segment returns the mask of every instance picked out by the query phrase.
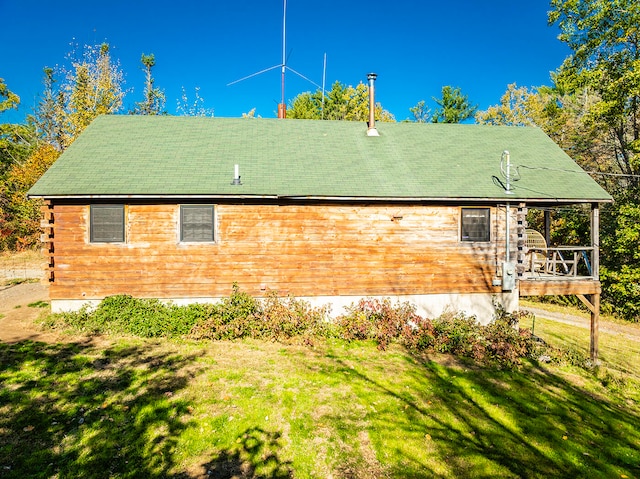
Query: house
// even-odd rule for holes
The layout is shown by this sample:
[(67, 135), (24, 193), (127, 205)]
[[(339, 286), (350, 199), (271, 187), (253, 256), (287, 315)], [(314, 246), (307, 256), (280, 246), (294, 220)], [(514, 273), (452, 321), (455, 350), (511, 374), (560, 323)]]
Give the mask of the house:
[[(434, 318), (446, 309), (466, 311), (485, 323), (492, 318), (496, 302), (510, 311), (517, 309), (521, 295), (576, 294), (596, 310), (600, 291), (598, 276), (598, 206), (612, 198), (540, 129), (456, 124), (382, 123), (368, 129), (364, 123), (331, 121), (150, 116), (102, 116), (93, 121), (28, 193), (44, 200), (44, 240), (53, 311), (73, 310), (115, 294), (160, 298), (178, 303), (213, 301), (229, 294), (233, 283), (251, 295), (261, 298), (273, 290), (332, 307), (334, 315), (360, 297), (387, 297), (414, 302), (420, 313)], [(592, 243), (580, 248), (545, 250), (541, 261), (533, 265), (527, 245), (526, 209), (583, 204), (593, 219)]]

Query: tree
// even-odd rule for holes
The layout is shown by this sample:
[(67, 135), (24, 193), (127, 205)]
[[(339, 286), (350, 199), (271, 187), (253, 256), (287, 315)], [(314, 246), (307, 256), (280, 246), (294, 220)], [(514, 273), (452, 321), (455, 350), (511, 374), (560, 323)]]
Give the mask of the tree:
[(548, 19), (550, 24), (556, 24), (561, 32), (559, 38), (571, 48), (572, 52), (560, 68), (556, 77), (556, 86), (561, 93), (587, 96), (591, 98), (581, 122), (593, 130), (601, 132), (600, 139), (603, 156), (600, 160), (607, 163), (602, 167), (627, 176), (618, 186), (638, 186), (640, 182), (636, 175), (640, 174), (640, 29), (640, 3), (635, 0), (588, 0), (578, 1), (552, 0)]
[(9, 90), (3, 78), (0, 78), (0, 113), (10, 109), (16, 109), (20, 103), (20, 99), (18, 95)]
[(539, 101), (539, 96), (535, 91), (531, 91), (525, 87), (519, 87), (514, 83), (507, 85), (507, 90), (500, 99), (500, 104), (491, 106), (487, 110), (477, 112), (475, 116), (476, 122), (480, 124), (493, 125), (524, 126), (537, 126), (540, 122), (538, 105)]
[(8, 124), (0, 124), (0, 181), (3, 179), (6, 173), (11, 166), (22, 163), (31, 153), (38, 142), (36, 131), (33, 123), (17, 124)]
[(60, 154), (55, 148), (43, 142), (29, 157), (25, 162), (14, 164), (6, 175), (6, 181), (0, 183), (0, 250), (8, 249), (19, 250), (36, 246), (39, 242), (41, 210), (42, 201), (29, 199), (25, 196), (28, 190), (56, 160)]
[[(369, 88), (361, 82), (356, 87), (347, 86), (337, 81), (332, 86), (331, 90), (324, 95), (319, 88), (315, 93), (306, 92), (299, 95), (288, 105), (287, 118), (308, 119), (342, 120), (353, 121), (369, 121)], [(374, 116), (377, 121), (395, 122), (395, 119), (391, 113), (383, 109), (380, 103), (376, 103)]]
[[(256, 112), (256, 108), (252, 108), (249, 112), (243, 113), (242, 114), (242, 118), (247, 118), (249, 119), (256, 118)], [(259, 114), (257, 117), (258, 118), (260, 118)]]
[(438, 106), (435, 111), (431, 121), (434, 123), (459, 123), (469, 118), (472, 118), (478, 107), (470, 104), (467, 96), (462, 94), (459, 87), (443, 86), (440, 99), (434, 97), (433, 99)]
[(143, 52), (141, 59), (145, 72), (145, 77), (144, 100), (136, 103), (134, 109), (129, 113), (140, 115), (162, 115), (167, 113), (164, 109), (166, 100), (164, 92), (158, 88), (154, 87), (154, 79), (152, 76), (152, 69), (155, 65), (155, 56), (152, 54), (146, 56)]
[(205, 107), (205, 100), (199, 95), (200, 88), (195, 86), (195, 97), (193, 101), (189, 99), (184, 87), (182, 87), (182, 93), (181, 98), (177, 102), (177, 106), (176, 110), (179, 116), (198, 116), (202, 117), (206, 116), (210, 117), (214, 117), (214, 110)]
[[(36, 143), (35, 130), (33, 125), (29, 123), (23, 124), (2, 123), (0, 126), (0, 180), (3, 178), (6, 172), (12, 165), (21, 163), (31, 152)], [(11, 91), (1, 77), (0, 79), (0, 114), (11, 109), (17, 109), (20, 103), (20, 97)]]
[(561, 145), (586, 169), (600, 174), (596, 177), (614, 197), (615, 203), (604, 208), (601, 217), (601, 279), (603, 286), (602, 297), (614, 311), (629, 319), (638, 319), (640, 312), (637, 285), (640, 278), (640, 266), (638, 222), (640, 218), (640, 61), (640, 4), (635, 0), (552, 0), (548, 20), (560, 28), (559, 39), (567, 44), (572, 52), (553, 77), (553, 90), (559, 100), (555, 117), (565, 132)]
[(118, 65), (112, 62), (108, 44), (104, 43), (97, 48), (89, 48), (81, 60), (74, 62), (75, 75), (70, 79), (70, 83), (67, 87), (70, 91), (68, 110), (72, 136), (74, 140), (94, 118), (100, 115), (118, 112), (122, 108), (124, 93), (122, 89), (123, 77)]
[(420, 100), (417, 104), (409, 109), (413, 116), (414, 122), (421, 123), (427, 123), (431, 121), (431, 111), (426, 105), (425, 100)]
[(35, 117), (34, 118), (36, 126), (44, 142), (53, 146), (60, 150), (67, 142), (68, 133), (66, 130), (66, 99), (63, 91), (58, 91), (54, 88), (56, 82), (53, 69), (45, 66), (44, 71), (44, 91), (38, 105)]
[[(55, 71), (50, 68), (45, 68), (45, 91), (35, 113), (35, 122), (42, 137), (60, 151), (68, 147), (92, 120), (99, 115), (119, 112), (122, 108), (125, 91), (123, 90), (124, 76), (117, 61), (112, 60), (109, 45), (105, 43), (94, 46), (85, 46), (80, 57), (76, 59), (74, 51), (69, 55), (71, 62), (70, 67), (63, 67)], [(62, 82), (55, 81), (56, 72), (62, 78)]]

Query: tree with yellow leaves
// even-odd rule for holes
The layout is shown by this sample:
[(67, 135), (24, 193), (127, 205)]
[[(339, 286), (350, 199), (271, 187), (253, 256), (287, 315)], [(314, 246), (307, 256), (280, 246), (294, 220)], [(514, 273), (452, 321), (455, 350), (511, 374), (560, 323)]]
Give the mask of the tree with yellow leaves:
[[(43, 138), (57, 149), (61, 151), (68, 147), (92, 120), (102, 114), (116, 113), (122, 110), (125, 92), (123, 88), (124, 76), (120, 68), (119, 62), (112, 59), (108, 43), (93, 46), (85, 46), (82, 53), (78, 58), (74, 52), (70, 53), (71, 65), (56, 71), (50, 68), (45, 68), (45, 90), (35, 115), (36, 124)], [(56, 75), (63, 78), (60, 84), (56, 79)]]
[(20, 250), (36, 246), (39, 242), (41, 210), (42, 200), (27, 199), (26, 193), (29, 189), (55, 161), (60, 154), (53, 146), (43, 143), (31, 154), (25, 162), (14, 164), (9, 170), (4, 181), (0, 185), (0, 250), (10, 249), (15, 250)]

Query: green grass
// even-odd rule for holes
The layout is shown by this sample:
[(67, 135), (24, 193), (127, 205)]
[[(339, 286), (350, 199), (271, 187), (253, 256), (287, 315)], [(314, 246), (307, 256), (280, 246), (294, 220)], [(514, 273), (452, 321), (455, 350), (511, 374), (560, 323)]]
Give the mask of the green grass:
[(25, 283), (36, 283), (40, 281), (39, 279), (35, 278), (15, 278), (8, 280), (4, 281), (3, 286), (14, 286), (19, 285)]
[[(628, 378), (640, 381), (640, 341), (634, 341), (626, 338), (624, 328), (632, 328), (640, 332), (640, 325), (626, 323), (623, 328), (615, 327), (620, 324), (603, 322), (600, 326), (598, 346), (599, 352), (599, 358), (604, 367), (602, 373), (612, 377), (616, 377), (624, 380)], [(524, 318), (521, 323), (522, 327), (533, 328), (535, 335), (541, 338), (549, 344), (572, 351), (577, 351), (584, 356), (588, 356), (590, 345), (590, 331), (588, 327), (579, 327), (543, 318), (537, 317), (534, 324), (530, 318)], [(584, 325), (589, 326), (589, 319), (585, 316)]]
[(26, 341), (16, 344), (0, 344), (0, 476), (9, 478), (36, 477), (202, 477), (317, 478), (440, 477), (444, 478), (533, 477), (613, 478), (640, 477), (640, 387), (632, 374), (617, 382), (603, 381), (603, 370), (588, 371), (568, 366), (527, 366), (518, 371), (484, 370), (444, 355), (414, 357), (395, 345), (381, 352), (370, 342), (327, 341), (313, 348), (260, 341), (210, 342), (128, 339), (113, 339), (101, 345), (78, 343), (48, 345)]
[(35, 308), (47, 308), (49, 305), (50, 304), (46, 301), (38, 300), (40, 301), (33, 302), (28, 304), (28, 307)]

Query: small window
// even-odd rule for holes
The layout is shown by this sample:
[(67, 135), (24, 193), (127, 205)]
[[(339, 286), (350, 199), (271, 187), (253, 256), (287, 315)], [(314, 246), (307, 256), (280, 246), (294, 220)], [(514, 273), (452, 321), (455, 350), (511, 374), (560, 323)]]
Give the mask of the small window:
[(182, 205), (180, 208), (180, 242), (214, 242), (214, 206), (210, 205)]
[(90, 242), (97, 243), (125, 242), (124, 211), (124, 205), (91, 205), (90, 210)]
[(461, 217), (461, 241), (480, 242), (486, 242), (490, 241), (490, 208), (462, 208)]

